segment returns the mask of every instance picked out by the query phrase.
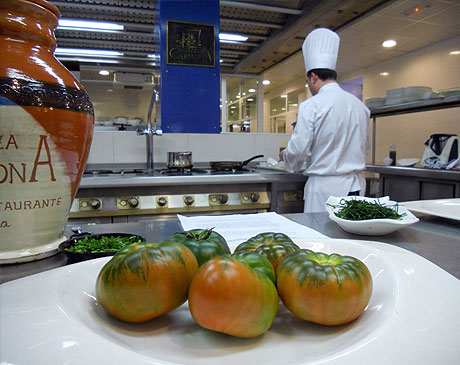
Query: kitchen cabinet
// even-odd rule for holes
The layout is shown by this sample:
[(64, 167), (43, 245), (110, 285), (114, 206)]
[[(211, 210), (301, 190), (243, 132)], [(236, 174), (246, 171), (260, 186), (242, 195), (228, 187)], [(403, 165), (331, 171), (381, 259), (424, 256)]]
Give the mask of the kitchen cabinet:
[(399, 201), (405, 201), (431, 199), (456, 198), (460, 197), (460, 170), (448, 170), (424, 168), (372, 165), (367, 165), (365, 170), (379, 174), (379, 196), (390, 196), (392, 200)]

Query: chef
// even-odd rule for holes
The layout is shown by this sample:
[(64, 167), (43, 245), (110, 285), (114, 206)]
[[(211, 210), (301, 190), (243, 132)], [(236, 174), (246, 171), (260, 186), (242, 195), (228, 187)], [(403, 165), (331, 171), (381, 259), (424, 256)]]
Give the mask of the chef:
[(285, 165), (288, 171), (293, 172), (299, 171), (306, 161), (306, 168), (304, 174), (308, 177), (304, 191), (304, 212), (325, 212), (325, 203), (330, 196), (364, 195), (366, 183), (363, 173), (365, 166), (365, 157), (369, 150), (369, 121), (370, 111), (358, 98), (340, 88), (336, 81), (337, 75), (335, 70), (340, 39), (336, 33), (328, 29), (318, 28), (310, 33), (305, 40), (302, 48), (307, 76), (308, 86), (313, 96), (300, 104), (296, 126), (285, 150), (280, 153), (280, 159), (285, 161)]

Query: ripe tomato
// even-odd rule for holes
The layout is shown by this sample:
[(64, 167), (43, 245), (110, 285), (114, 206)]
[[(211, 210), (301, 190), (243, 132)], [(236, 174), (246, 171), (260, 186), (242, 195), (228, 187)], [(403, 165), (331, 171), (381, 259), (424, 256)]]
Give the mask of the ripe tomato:
[(200, 266), (211, 258), (219, 255), (231, 253), (228, 245), (224, 237), (210, 229), (194, 229), (192, 230), (186, 231), (174, 234), (165, 240), (168, 241), (177, 242), (185, 245), (193, 252)]
[(268, 232), (259, 234), (238, 245), (234, 251), (234, 253), (239, 252), (255, 252), (264, 256), (271, 262), (276, 273), (279, 263), (289, 254), (300, 249), (288, 236), (282, 233), (276, 233)]
[(335, 254), (328, 255), (320, 252), (316, 253), (305, 248), (286, 257), (279, 266), (277, 273), (277, 284), (279, 295), (286, 308), (299, 318), (320, 324), (331, 325), (338, 325), (352, 321), (361, 315), (369, 302), (372, 293), (373, 285), (371, 274), (365, 264), (357, 258)]
[(170, 242), (160, 243), (133, 243), (118, 251), (111, 260), (106, 263), (100, 271), (96, 281), (96, 297), (98, 301), (105, 310), (118, 319), (128, 322), (139, 323), (149, 320), (176, 308), (186, 301), (191, 280), (198, 270), (198, 263), (191, 250), (181, 244)]
[[(201, 267), (192, 281), (189, 291), (189, 306), (191, 314), (195, 321), (204, 328), (238, 337), (249, 338), (259, 336), (268, 330), (272, 324), (276, 316), (279, 299), (275, 285), (269, 277), (260, 271), (251, 267), (240, 258), (236, 258), (229, 256), (219, 256), (210, 260)], [(271, 264), (262, 256), (256, 255), (260, 257), (258, 265), (267, 267)], [(253, 256), (251, 260), (258, 261)]]

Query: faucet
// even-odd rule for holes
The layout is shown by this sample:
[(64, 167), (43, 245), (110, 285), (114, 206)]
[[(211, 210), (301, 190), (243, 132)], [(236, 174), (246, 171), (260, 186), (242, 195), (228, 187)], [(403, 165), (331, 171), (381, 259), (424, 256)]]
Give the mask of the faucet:
[[(147, 161), (146, 170), (148, 175), (153, 175), (154, 171), (154, 145), (153, 136), (156, 135), (162, 136), (162, 129), (156, 129), (156, 125), (158, 113), (159, 99), (159, 91), (154, 87), (147, 118), (147, 127), (144, 129), (137, 129), (137, 135), (146, 135), (146, 153)], [(152, 127), (152, 122), (151, 118), (152, 110), (155, 105), (155, 118), (154, 127)]]

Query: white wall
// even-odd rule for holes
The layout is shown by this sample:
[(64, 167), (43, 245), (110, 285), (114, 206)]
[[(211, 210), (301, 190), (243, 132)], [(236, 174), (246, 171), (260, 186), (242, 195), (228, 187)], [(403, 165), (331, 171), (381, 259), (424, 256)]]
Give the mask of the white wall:
[[(384, 97), (387, 89), (412, 86), (427, 86), (432, 87), (433, 91), (437, 91), (460, 86), (460, 55), (450, 55), (449, 52), (460, 49), (460, 36), (408, 54), (347, 75), (339, 75), (340, 82), (360, 77), (364, 77), (363, 92), (364, 98), (375, 97)], [(377, 119), (376, 136), (376, 164), (382, 164), (384, 158), (388, 156), (389, 146), (394, 143), (397, 149), (397, 158), (421, 158), (424, 148), (424, 143), (433, 133), (450, 133), (460, 135), (460, 107), (450, 109), (386, 117)], [(380, 72), (388, 72), (389, 76), (381, 76)], [(371, 162), (371, 154), (369, 154), (367, 162)]]
[[(164, 134), (160, 136), (154, 136), (154, 162), (161, 163), (167, 162), (167, 152), (192, 151), (193, 162), (203, 162), (229, 160), (243, 161), (257, 154), (261, 154), (265, 156), (261, 161), (271, 157), (277, 160), (280, 146), (282, 141), (287, 141), (290, 136), (286, 134), (245, 134), (223, 133), (221, 134)], [(136, 132), (124, 131), (95, 131), (89, 157), (88, 164), (132, 163), (141, 163), (146, 162), (146, 136), (137, 136)]]

